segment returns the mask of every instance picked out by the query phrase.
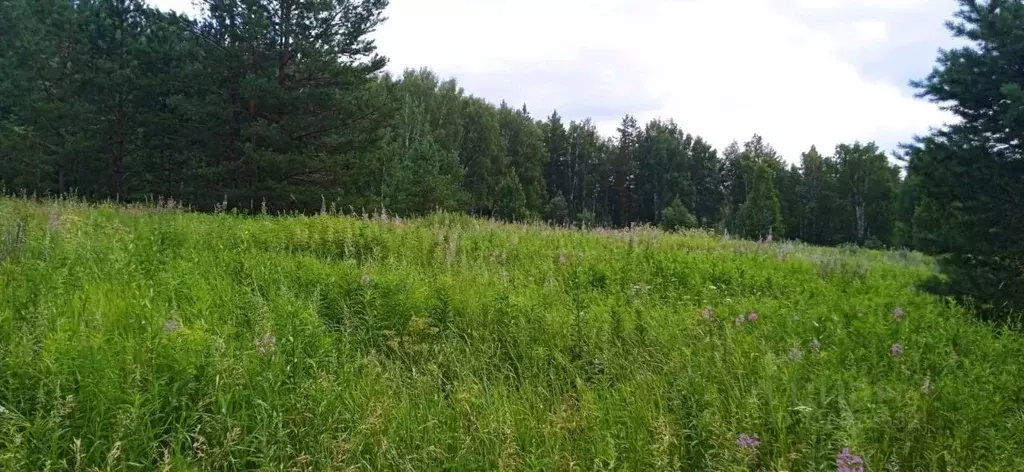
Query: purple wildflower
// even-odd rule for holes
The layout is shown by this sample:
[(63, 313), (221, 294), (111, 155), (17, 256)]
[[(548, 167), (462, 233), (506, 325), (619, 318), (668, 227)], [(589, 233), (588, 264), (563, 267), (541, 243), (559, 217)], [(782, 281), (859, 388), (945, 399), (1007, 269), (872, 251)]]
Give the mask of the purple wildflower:
[(849, 448), (845, 448), (836, 456), (836, 472), (864, 472), (864, 460), (859, 456), (851, 454)]
[(897, 307), (893, 309), (892, 314), (893, 318), (898, 322), (902, 321), (904, 317), (905, 313), (903, 309), (899, 307)]
[(713, 320), (714, 316), (714, 312), (712, 308), (708, 307), (705, 307), (702, 313), (702, 316), (705, 321), (709, 321)]
[(803, 355), (802, 351), (800, 349), (796, 348), (791, 348), (788, 354), (788, 358), (792, 361), (797, 361), (801, 359), (802, 359)]
[(814, 338), (810, 343), (810, 348), (814, 353), (820, 352), (821, 346), (821, 345), (817, 338)]
[(166, 320), (163, 325), (163, 329), (165, 333), (171, 333), (177, 331), (180, 327), (179, 322), (175, 320)]
[(747, 322), (754, 322), (758, 320), (759, 316), (757, 312), (753, 310), (747, 313), (746, 318)]
[(267, 334), (261, 339), (256, 341), (256, 346), (257, 350), (261, 355), (269, 353), (274, 351), (276, 347), (276, 337), (272, 334)]
[(751, 452), (755, 451), (760, 444), (759, 436), (757, 434), (749, 435), (744, 433), (739, 435), (736, 441), (736, 446), (742, 450), (752, 451)]
[(903, 353), (904, 350), (902, 346), (898, 343), (891, 345), (890, 352), (891, 356), (896, 357), (900, 357)]

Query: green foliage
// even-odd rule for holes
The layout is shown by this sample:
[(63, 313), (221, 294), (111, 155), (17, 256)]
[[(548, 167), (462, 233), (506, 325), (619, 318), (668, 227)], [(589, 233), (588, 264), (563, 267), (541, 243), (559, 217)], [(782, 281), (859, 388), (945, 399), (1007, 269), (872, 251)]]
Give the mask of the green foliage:
[[(1024, 229), (1024, 219), (1020, 218), (1024, 188), (1024, 103), (1024, 71), (1019, 67), (1024, 59), (1024, 4), (1017, 1), (989, 1), (961, 0), (957, 20), (948, 25), (954, 36), (967, 40), (967, 45), (939, 53), (935, 70), (924, 80), (915, 83), (922, 96), (945, 106), (960, 118), (959, 122), (920, 139), (907, 149), (909, 181), (913, 182), (912, 202), (916, 202), (911, 224), (914, 241), (922, 250), (939, 255), (946, 277), (940, 288), (942, 292), (973, 301), (987, 319), (1015, 319), (1014, 311), (1024, 310), (1024, 241), (1020, 237)], [(904, 202), (903, 220), (906, 227), (908, 211)]]
[(527, 198), (522, 185), (517, 174), (514, 169), (509, 169), (501, 179), (498, 186), (495, 210), (495, 215), (505, 220), (522, 222), (530, 219), (532, 215), (529, 208)]
[(569, 211), (568, 204), (560, 192), (555, 197), (550, 200), (545, 209), (545, 217), (547, 221), (559, 224), (567, 224), (569, 220)]
[(758, 163), (754, 169), (751, 179), (751, 189), (747, 195), (747, 199), (738, 212), (737, 217), (739, 228), (745, 237), (757, 239), (772, 235), (776, 238), (783, 238), (785, 230), (782, 218), (781, 207), (777, 190), (774, 184), (773, 172), (766, 163)]
[[(163, 209), (0, 199), (0, 236), (17, 233), (18, 257), (0, 261), (0, 467), (4, 470), (473, 470), (834, 470), (835, 456), (844, 447), (865, 458), (867, 470), (1022, 470), (1024, 423), (1015, 400), (1024, 389), (1024, 340), (974, 322), (962, 309), (910, 288), (931, 273), (911, 256), (876, 251), (734, 241), (693, 233), (682, 236), (646, 229), (595, 232), (508, 224), (450, 214), (404, 220), (322, 216), (284, 218), (179, 213)], [(755, 454), (746, 455), (735, 445), (739, 434), (757, 434), (761, 443)], [(734, 322), (753, 309), (760, 315), (756, 321)], [(894, 342), (905, 349), (899, 358), (889, 354)]]
[(11, 146), (0, 146), (4, 161), (19, 153), (27, 162), (0, 170), (0, 179), (14, 187), (61, 194), (72, 190), (91, 198), (144, 199), (155, 193), (184, 199), (199, 208), (209, 209), (226, 197), (232, 207), (265, 198), (278, 208), (313, 210), (324, 199), (344, 198), (344, 188), (359, 188), (360, 169), (353, 169), (362, 150), (374, 148), (380, 136), (382, 104), (374, 77), (385, 65), (369, 37), (381, 20), (386, 0), (316, 0), (283, 3), (264, 0), (215, 0), (203, 3), (203, 16), (195, 21), (153, 10), (139, 0), (90, 0), (78, 2), (31, 2), (15, 0), (2, 21), (16, 26), (4, 32), (3, 54), (18, 57), (1, 69), (0, 102), (12, 104), (0, 131), (0, 136), (15, 138)]
[(812, 146), (808, 152), (802, 154), (801, 163), (801, 176), (798, 189), (800, 204), (803, 210), (801, 221), (796, 225), (796, 235), (790, 230), (790, 235), (811, 243), (824, 245), (837, 243), (843, 240), (840, 222), (848, 218), (838, 195), (838, 165), (833, 159), (823, 156)]
[(662, 211), (660, 224), (663, 229), (673, 231), (671, 230), (696, 228), (699, 224), (696, 218), (682, 203), (677, 196), (669, 206)]
[(521, 210), (526, 213), (541, 214), (547, 201), (543, 172), (548, 159), (542, 131), (531, 118), (525, 106), (520, 110), (513, 110), (503, 102), (498, 111), (498, 122), (504, 141), (504, 147), (506, 154), (505, 166), (514, 170), (520, 190), (524, 197)]
[(458, 210), (461, 206), (462, 197), (461, 192), (462, 169), (459, 164), (458, 157), (451, 152), (442, 149), (430, 139), (422, 142), (412, 153), (409, 159), (409, 174), (413, 181), (411, 192), (415, 199), (408, 208), (412, 214), (422, 214), (437, 210)]
[[(171, 198), (195, 209), (314, 213), (329, 205), (359, 212), (387, 209), (407, 217), (442, 209), (516, 220), (541, 217), (615, 227), (660, 223), (663, 211), (677, 198), (703, 226), (747, 235), (738, 218), (753, 186), (755, 167), (764, 163), (772, 172), (788, 236), (821, 244), (890, 242), (896, 229), (894, 200), (899, 179), (878, 173), (889, 186), (854, 205), (840, 179), (848, 170), (838, 154), (812, 166), (789, 167), (767, 141), (758, 134), (719, 153), (705, 140), (681, 129), (670, 119), (642, 123), (626, 114), (615, 137), (602, 137), (591, 120), (567, 121), (555, 111), (544, 121), (535, 121), (527, 109), (493, 104), (468, 94), (451, 78), (443, 79), (429, 69), (407, 70), (397, 76), (383, 71), (385, 61), (370, 38), (384, 19), (385, 0), (313, 0), (285, 3), (269, 0), (213, 0), (202, 2), (199, 17), (189, 18), (154, 10), (139, 0), (88, 0), (73, 2), (7, 1), (0, 16), (0, 184), (23, 193), (80, 195), (93, 201), (109, 199), (132, 202)], [(854, 207), (866, 209), (860, 224)]]
[(835, 156), (838, 167), (838, 194), (853, 212), (852, 240), (861, 245), (870, 237), (883, 241), (890, 241), (892, 236), (892, 215), (898, 180), (898, 171), (889, 164), (886, 156), (880, 152), (874, 143), (863, 144), (856, 142), (852, 144), (841, 144), (837, 146)]

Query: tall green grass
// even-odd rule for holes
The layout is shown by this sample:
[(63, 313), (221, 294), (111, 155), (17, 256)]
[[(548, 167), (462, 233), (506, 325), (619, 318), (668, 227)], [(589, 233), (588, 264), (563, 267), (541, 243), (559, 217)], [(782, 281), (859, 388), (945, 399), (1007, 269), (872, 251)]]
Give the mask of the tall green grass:
[[(335, 216), (277, 218), (198, 214), (60, 202), (35, 203), (6, 199), (0, 210), (0, 470), (835, 470), (836, 455), (844, 447), (863, 457), (869, 470), (1024, 470), (1024, 342), (1019, 335), (975, 323), (966, 312), (913, 289), (932, 269), (921, 255), (731, 241), (703, 234), (672, 235), (652, 230), (592, 232), (501, 224), (445, 214), (411, 221), (381, 221)], [(736, 445), (739, 434), (757, 435), (761, 444), (753, 450)], [(904, 348), (898, 358), (889, 352), (896, 342)], [(897, 307), (906, 313), (901, 322), (891, 314)]]

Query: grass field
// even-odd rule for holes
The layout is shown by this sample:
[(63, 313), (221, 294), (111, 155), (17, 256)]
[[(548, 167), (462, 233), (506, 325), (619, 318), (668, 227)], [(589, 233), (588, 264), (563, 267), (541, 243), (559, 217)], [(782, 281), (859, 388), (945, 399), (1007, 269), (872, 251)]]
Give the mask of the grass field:
[(326, 216), (278, 218), (199, 214), (149, 209), (4, 199), (0, 201), (0, 471), (75, 470), (823, 470), (932, 470), (1024, 470), (1024, 339), (974, 322), (967, 313), (913, 289), (933, 268), (918, 254), (733, 241), (702, 234), (672, 235), (653, 230), (591, 232), (501, 224), (448, 214), (406, 221)]

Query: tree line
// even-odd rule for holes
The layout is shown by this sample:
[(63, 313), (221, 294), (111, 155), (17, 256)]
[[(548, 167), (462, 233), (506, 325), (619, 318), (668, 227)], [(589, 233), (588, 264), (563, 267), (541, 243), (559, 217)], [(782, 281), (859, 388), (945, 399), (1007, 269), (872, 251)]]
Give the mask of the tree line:
[(855, 243), (894, 244), (893, 207), (900, 173), (873, 144), (842, 145), (830, 157), (810, 148), (799, 167), (789, 166), (759, 135), (719, 152), (703, 139), (685, 132), (669, 119), (642, 124), (626, 115), (615, 137), (600, 136), (591, 120), (565, 122), (556, 112), (537, 120), (526, 109), (491, 103), (466, 93), (454, 80), (442, 80), (429, 70), (410, 70), (397, 77), (383, 71), (386, 63), (368, 37), (384, 18), (385, 0), (208, 0), (198, 20), (156, 10), (139, 0), (94, 0), (46, 2), (10, 0), (0, 15), (3, 32), (1, 181), (10, 189), (55, 194), (74, 192), (84, 197), (135, 200), (163, 195), (202, 209), (227, 208), (315, 211), (326, 204), (355, 209), (384, 209), (407, 216), (439, 209), (458, 210), (510, 220), (544, 219), (561, 224), (624, 226), (639, 223), (714, 227), (751, 237), (786, 236), (820, 244)]
[(1022, 149), (1024, 16), (1020, 0), (961, 1), (960, 22), (949, 24), (954, 34), (974, 41), (976, 45), (941, 53), (934, 73), (916, 84), (922, 96), (944, 104), (963, 118), (963, 123), (918, 139), (901, 153), (906, 173), (873, 143), (851, 142), (823, 152), (811, 147), (790, 164), (758, 134), (719, 150), (665, 118), (644, 123), (624, 116), (615, 136), (602, 136), (590, 119), (566, 122), (557, 112), (537, 119), (525, 108), (487, 102), (424, 68), (391, 75), (370, 36), (383, 20), (388, 0), (205, 0), (198, 18), (159, 11), (138, 0), (6, 0), (0, 16), (0, 181), (8, 190), (130, 201), (170, 196), (195, 208), (314, 212), (326, 207), (416, 215), (442, 209), (517, 221), (543, 219), (557, 224), (620, 227), (643, 223), (670, 228), (703, 227), (751, 238), (786, 238), (826, 245), (849, 244), (916, 248), (944, 256), (948, 274), (964, 274), (965, 267), (986, 267), (989, 278), (960, 290), (996, 299), (990, 283), (1020, 283), (1022, 253), (1019, 241)]

